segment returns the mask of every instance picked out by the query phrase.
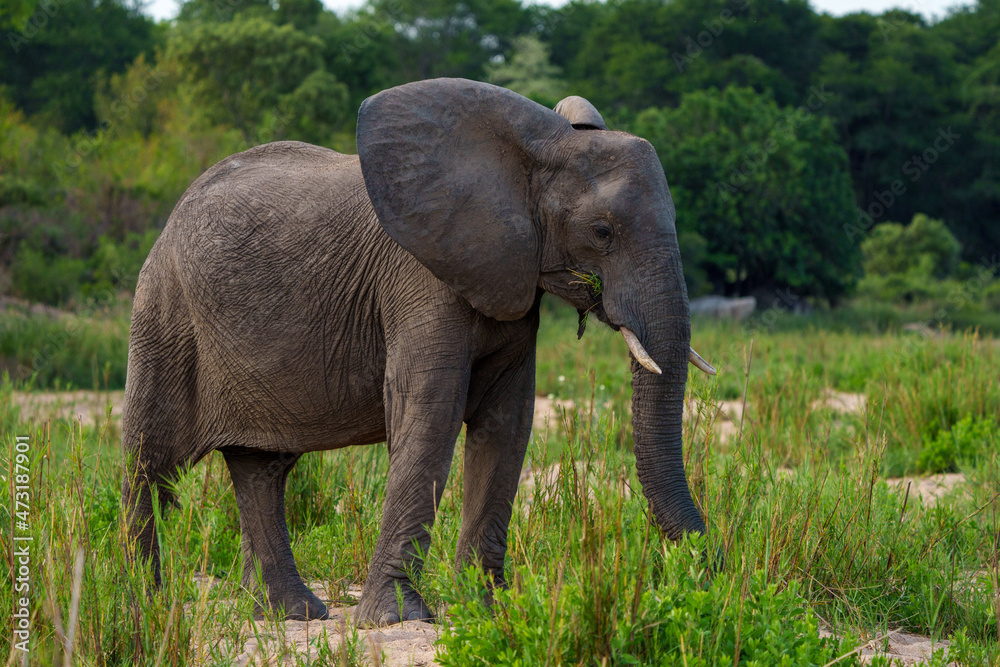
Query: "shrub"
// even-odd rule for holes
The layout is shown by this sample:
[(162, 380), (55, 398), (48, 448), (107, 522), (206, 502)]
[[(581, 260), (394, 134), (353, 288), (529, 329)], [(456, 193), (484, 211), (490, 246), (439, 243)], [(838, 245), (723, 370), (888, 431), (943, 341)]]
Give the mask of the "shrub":
[(944, 280), (953, 275), (958, 265), (961, 245), (942, 222), (918, 213), (907, 227), (890, 221), (876, 227), (862, 243), (864, 274), (858, 285), (858, 294), (882, 301), (896, 303), (908, 303), (933, 299), (943, 299), (955, 286)]
[(98, 247), (91, 260), (93, 269), (92, 279), (82, 292), (88, 296), (125, 290), (134, 291), (140, 271), (159, 234), (159, 230), (152, 229), (142, 233), (129, 233), (123, 242), (117, 243), (107, 235), (99, 238)]
[(863, 267), (866, 275), (882, 275), (904, 274), (923, 264), (933, 278), (941, 279), (950, 277), (957, 267), (962, 246), (942, 221), (932, 219), (923, 214), (916, 214), (908, 226), (892, 222), (888, 222), (876, 227), (861, 245), (864, 260)]
[(995, 451), (1000, 444), (996, 423), (989, 419), (973, 419), (972, 415), (968, 415), (947, 430), (943, 430), (927, 441), (918, 458), (918, 467), (925, 472), (936, 473), (956, 471), (959, 464), (973, 464), (977, 458), (989, 451)]
[(61, 305), (74, 297), (85, 277), (87, 268), (85, 260), (67, 257), (49, 258), (41, 252), (22, 245), (15, 256), (11, 274), (11, 286), (13, 294), (29, 300), (54, 305)]
[[(481, 572), (468, 568), (460, 577), (449, 598), (449, 623), (438, 643), (446, 650), (437, 656), (442, 665), (610, 664), (703, 666), (733, 663), (736, 654), (741, 664), (796, 665), (823, 665), (841, 655), (838, 641), (819, 637), (817, 618), (801, 595), (799, 583), (770, 580), (762, 569), (747, 575), (723, 573), (710, 580), (702, 566), (702, 549), (692, 543), (645, 557), (599, 550), (584, 558), (598, 571), (574, 572), (572, 567), (538, 571), (519, 570), (515, 583), (509, 590), (496, 590), (492, 609), (480, 602), (487, 585)], [(655, 581), (639, 596), (636, 582), (651, 578)], [(852, 656), (841, 664), (856, 664)]]

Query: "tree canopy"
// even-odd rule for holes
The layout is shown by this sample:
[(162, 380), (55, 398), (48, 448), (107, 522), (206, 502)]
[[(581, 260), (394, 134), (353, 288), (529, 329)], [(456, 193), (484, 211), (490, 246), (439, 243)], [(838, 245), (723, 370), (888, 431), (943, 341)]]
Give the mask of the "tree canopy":
[(6, 43), (0, 58), (0, 171), (0, 264), (9, 265), (21, 245), (47, 257), (61, 253), (84, 259), (98, 251), (101, 234), (133, 235), (161, 225), (185, 186), (214, 161), (247, 146), (278, 139), (298, 139), (352, 152), (356, 108), (367, 96), (384, 88), (426, 77), (455, 76), (492, 81), (551, 106), (566, 94), (584, 95), (596, 105), (611, 127), (643, 135), (655, 144), (676, 200), (679, 231), (692, 290), (743, 294), (781, 288), (836, 301), (864, 276), (863, 245), (891, 220), (911, 220), (920, 213), (940, 222), (961, 246), (961, 260), (996, 267), (1000, 249), (1000, 0), (981, 0), (933, 21), (903, 10), (832, 17), (819, 14), (804, 0), (574, 0), (559, 8), (523, 4), (520, 0), (369, 0), (359, 9), (337, 15), (316, 0), (185, 0), (175, 21), (153, 23), (133, 0), (19, 0), (5, 4), (0, 16)]
[(713, 88), (684, 95), (678, 108), (654, 108), (641, 112), (631, 129), (653, 143), (664, 166), (678, 212), (677, 230), (705, 237), (707, 253), (702, 262), (716, 291), (746, 293), (763, 288), (789, 287), (799, 294), (835, 298), (842, 294), (854, 267), (851, 243), (841, 228), (852, 216), (852, 199), (847, 159), (830, 121), (806, 107), (780, 107), (772, 99), (749, 88), (729, 87), (722, 91)]

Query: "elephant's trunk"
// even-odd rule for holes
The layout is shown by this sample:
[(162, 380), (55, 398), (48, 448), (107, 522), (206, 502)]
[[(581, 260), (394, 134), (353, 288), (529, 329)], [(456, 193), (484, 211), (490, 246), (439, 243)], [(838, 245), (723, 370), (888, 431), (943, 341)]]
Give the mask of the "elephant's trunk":
[(634, 323), (634, 333), (650, 357), (663, 371), (656, 375), (633, 358), (632, 364), (634, 448), (638, 477), (657, 523), (668, 538), (677, 540), (685, 532), (705, 532), (705, 525), (692, 500), (685, 474), (682, 444), (682, 420), (688, 365), (691, 356), (689, 311), (679, 261), (665, 272), (664, 280), (658, 283), (667, 288), (662, 295), (655, 297), (652, 304), (644, 304), (644, 316)]

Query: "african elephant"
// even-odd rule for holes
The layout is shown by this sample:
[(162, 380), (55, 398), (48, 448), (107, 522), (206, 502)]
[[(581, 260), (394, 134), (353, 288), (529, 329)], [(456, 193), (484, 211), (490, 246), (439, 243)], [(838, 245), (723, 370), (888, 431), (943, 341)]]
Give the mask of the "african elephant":
[[(390, 462), (381, 529), (355, 620), (366, 626), (433, 617), (405, 574), (420, 569), (413, 543), (425, 551), (461, 427), (467, 425), (464, 502), (457, 558), (477, 560), (502, 585), (508, 526), (532, 423), (537, 328), (541, 295), (548, 291), (624, 334), (632, 353), (633, 423), (638, 475), (657, 523), (668, 538), (706, 529), (687, 487), (682, 454), (682, 409), (689, 358), (712, 370), (691, 351), (688, 303), (674, 226), (674, 208), (662, 167), (648, 141), (606, 129), (599, 113), (583, 98), (567, 98), (554, 112), (508, 90), (466, 80), (438, 79), (398, 86), (368, 98), (359, 109), (356, 157), (297, 142), (269, 143), (226, 158), (196, 180), (178, 203), (140, 273), (133, 306), (122, 433), (125, 468), (122, 499), (133, 557), (149, 558), (159, 583), (158, 543), (152, 519), (152, 488), (214, 450), (221, 451), (230, 471), (240, 515), (245, 586), (256, 591), (255, 564), (259, 564), (266, 604), (293, 619), (322, 619), (328, 609), (301, 581), (291, 551), (284, 510), (285, 477), (303, 452), (387, 442)], [(579, 274), (597, 274), (601, 292), (579, 280)]]

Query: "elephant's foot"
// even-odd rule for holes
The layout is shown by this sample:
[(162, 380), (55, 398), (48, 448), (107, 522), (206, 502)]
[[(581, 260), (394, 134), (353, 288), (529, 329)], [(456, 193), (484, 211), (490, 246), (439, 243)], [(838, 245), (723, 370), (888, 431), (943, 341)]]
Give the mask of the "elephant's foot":
[(402, 598), (398, 598), (394, 580), (387, 585), (377, 587), (366, 585), (356, 611), (355, 622), (360, 628), (371, 628), (397, 624), (403, 621), (419, 621), (434, 622), (434, 615), (422, 598), (407, 582), (400, 582)]
[[(313, 620), (324, 620), (328, 618), (328, 610), (325, 604), (310, 590), (303, 583), (289, 587), (284, 590), (270, 589), (268, 597), (268, 604), (270, 611), (279, 615), (286, 620), (308, 621)], [(255, 607), (255, 616), (259, 618), (264, 615), (265, 611), (258, 603)]]

